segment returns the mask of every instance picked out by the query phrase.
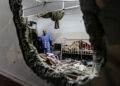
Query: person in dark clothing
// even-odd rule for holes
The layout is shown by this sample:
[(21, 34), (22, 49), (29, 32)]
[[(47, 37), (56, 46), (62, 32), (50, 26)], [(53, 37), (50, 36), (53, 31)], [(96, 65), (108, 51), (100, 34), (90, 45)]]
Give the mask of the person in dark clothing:
[(32, 33), (33, 45), (34, 45), (38, 52), (40, 52), (40, 47), (38, 35), (36, 33), (35, 28), (34, 30), (33, 28)]

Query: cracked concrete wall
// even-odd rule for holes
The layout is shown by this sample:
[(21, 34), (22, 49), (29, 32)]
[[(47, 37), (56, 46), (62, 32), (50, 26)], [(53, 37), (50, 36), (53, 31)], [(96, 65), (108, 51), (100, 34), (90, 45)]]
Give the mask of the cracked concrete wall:
[(47, 80), (47, 82), (49, 82), (56, 86), (64, 86), (62, 85), (69, 86), (77, 85), (82, 84), (78, 82), (74, 82), (67, 77), (66, 78), (65, 74), (61, 73), (61, 72), (59, 73), (49, 66), (46, 65), (46, 64), (38, 54), (37, 50), (35, 48), (27, 39), (26, 34), (26, 30), (28, 30), (29, 29), (27, 25), (23, 22), (22, 13), (23, 12), (22, 9), (22, 0), (15, 0), (13, 1), (9, 0), (10, 7), (12, 12), (13, 12), (13, 19), (15, 24), (18, 37), (20, 45), (20, 47), (24, 57), (24, 59), (26, 63), (36, 74), (38, 76), (43, 79)]
[[(91, 21), (86, 21), (86, 19), (90, 19), (92, 15), (92, 18), (96, 18), (99, 23), (101, 28), (104, 32), (105, 41), (106, 41), (107, 50), (106, 54), (107, 60), (106, 66), (103, 68), (102, 69), (100, 76), (101, 77), (96, 78), (87, 85), (92, 86), (96, 86), (97, 83), (97, 86), (119, 86), (120, 84), (120, 79), (119, 81), (120, 73), (119, 75), (120, 69), (119, 70), (120, 60), (120, 42), (120, 33), (119, 35), (120, 29), (120, 10), (119, 12), (120, 6), (120, 1), (118, 0), (80, 0), (82, 7), (81, 7), (84, 13), (84, 17), (86, 24), (87, 29), (90, 30), (87, 32), (92, 31), (90, 28), (90, 27), (94, 27), (94, 23), (91, 23)], [(88, 24), (92, 26), (88, 26), (87, 22), (88, 23), (90, 23)], [(99, 28), (95, 29), (96, 30)], [(86, 8), (88, 9), (85, 9)]]
[(23, 58), (23, 56), (20, 49), (18, 41), (18, 36), (17, 38), (16, 30), (13, 20), (13, 15), (10, 9), (9, 5), (9, 1), (7, 0), (0, 0), (0, 12), (1, 10), (0, 15), (0, 73), (4, 74), (4, 72), (6, 76), (6, 73), (11, 76), (16, 77), (16, 78), (24, 81), (23, 84), (27, 85), (40, 86), (40, 85), (43, 86), (47, 86), (46, 82), (42, 80), (34, 74), (31, 70), (26, 64)]
[(42, 59), (38, 54), (37, 50), (35, 48), (28, 40), (26, 36), (26, 31), (29, 29), (27, 25), (23, 22), (22, 13), (23, 12), (22, 9), (22, 4), (21, 6), (22, 0), (15, 0), (13, 1), (9, 0), (10, 7), (12, 12), (13, 12), (14, 16), (13, 14), (13, 19), (15, 24), (18, 37), (21, 49), (26, 63), (36, 74), (37, 75), (44, 80), (44, 79), (48, 81), (46, 82), (50, 82), (52, 85), (59, 86), (75, 86), (75, 85), (77, 86), (83, 84), (84, 84), (90, 80), (91, 79), (88, 75), (88, 78), (82, 81), (82, 80), (78, 82), (79, 81), (75, 81), (69, 78), (64, 74), (66, 73), (56, 71), (55, 69), (45, 63)]
[[(22, 8), (22, 0), (17, 0), (11, 1), (9, 0), (11, 10), (13, 13), (13, 18), (16, 28), (19, 41), (22, 52), (27, 65), (39, 76), (43, 79), (46, 79), (47, 81), (53, 83), (51, 84), (62, 86), (60, 85), (71, 86), (78, 85), (82, 84), (86, 82), (90, 79), (90, 76), (87, 80), (79, 82), (72, 81), (72, 80), (65, 76), (65, 74), (61, 72), (60, 73), (56, 71), (52, 68), (46, 65), (46, 63), (42, 60), (38, 54), (38, 53), (32, 44), (27, 40), (26, 33), (25, 33), (28, 29), (27, 25), (23, 22), (22, 13), (23, 13)], [(94, 19), (95, 20), (96, 20), (93, 16), (92, 22), (96, 24), (94, 25), (97, 27), (93, 27), (92, 30), (87, 30), (87, 31), (90, 36), (90, 41), (92, 45), (93, 51), (94, 49), (94, 55), (93, 53), (94, 59), (94, 61), (95, 65), (94, 63), (95, 68), (93, 69), (97, 70), (95, 72), (99, 73), (102, 62), (104, 60), (105, 54), (104, 55), (105, 47), (103, 37), (103, 33), (100, 27), (99, 28), (99, 23), (95, 23)], [(101, 48), (103, 48), (103, 49), (101, 52)], [(98, 28), (96, 31), (95, 28)], [(94, 33), (91, 31), (95, 31)], [(97, 39), (98, 38), (100, 39)]]

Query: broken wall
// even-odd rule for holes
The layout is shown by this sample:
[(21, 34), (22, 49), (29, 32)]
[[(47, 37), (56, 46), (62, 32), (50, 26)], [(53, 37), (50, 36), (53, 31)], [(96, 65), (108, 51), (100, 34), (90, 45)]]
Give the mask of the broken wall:
[(0, 73), (7, 76), (8, 77), (14, 79), (23, 84), (26, 86), (32, 85), (35, 86), (47, 86), (47, 84), (33, 73), (31, 69), (27, 66), (23, 58), (19, 45), (17, 36), (16, 31), (16, 30), (13, 20), (13, 15), (10, 9), (9, 4), (9, 0), (0, 0), (0, 12), (1, 10), (0, 15)]

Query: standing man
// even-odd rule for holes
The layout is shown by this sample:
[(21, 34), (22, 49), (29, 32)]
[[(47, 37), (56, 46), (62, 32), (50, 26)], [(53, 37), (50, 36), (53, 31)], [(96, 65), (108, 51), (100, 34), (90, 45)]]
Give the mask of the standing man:
[(42, 43), (43, 53), (46, 53), (44, 54), (49, 53), (51, 52), (50, 48), (52, 45), (52, 39), (50, 35), (49, 35), (45, 29), (43, 30), (43, 34), (40, 38), (40, 42)]

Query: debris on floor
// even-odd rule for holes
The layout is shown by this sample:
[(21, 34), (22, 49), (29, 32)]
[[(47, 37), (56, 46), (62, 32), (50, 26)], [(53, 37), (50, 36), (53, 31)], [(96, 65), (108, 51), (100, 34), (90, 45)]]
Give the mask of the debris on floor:
[[(40, 54), (40, 55), (50, 67), (53, 67), (56, 72), (62, 73), (66, 75), (66, 77), (67, 77), (75, 81), (82, 81), (87, 80), (87, 79), (93, 72), (93, 67), (88, 65), (89, 66), (85, 66), (82, 62), (83, 61), (77, 60), (59, 60), (58, 57), (53, 54), (49, 53), (47, 54)], [(89, 63), (90, 65), (90, 62)]]

